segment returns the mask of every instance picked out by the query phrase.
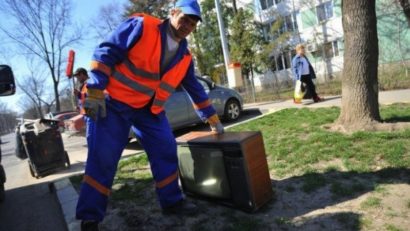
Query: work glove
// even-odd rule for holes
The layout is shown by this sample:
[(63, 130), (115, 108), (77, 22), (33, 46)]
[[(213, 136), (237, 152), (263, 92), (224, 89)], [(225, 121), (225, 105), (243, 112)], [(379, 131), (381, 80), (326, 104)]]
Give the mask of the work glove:
[(224, 132), (224, 128), (217, 115), (218, 114), (215, 114), (207, 119), (207, 121), (210, 125), (210, 127), (213, 132), (217, 132), (219, 134), (223, 134)]
[(106, 112), (105, 97), (103, 91), (104, 90), (94, 89), (87, 89), (87, 96), (83, 105), (86, 115), (95, 121), (99, 118), (103, 118), (106, 117)]

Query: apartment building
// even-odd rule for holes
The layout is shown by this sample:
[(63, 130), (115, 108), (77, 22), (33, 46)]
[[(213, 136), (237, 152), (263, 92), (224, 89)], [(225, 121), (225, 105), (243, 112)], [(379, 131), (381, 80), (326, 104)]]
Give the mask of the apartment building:
[[(290, 34), (290, 38), (280, 44), (280, 48), (276, 50), (272, 50), (272, 66), (271, 70), (255, 79), (255, 85), (259, 86), (276, 78), (283, 80), (291, 77), (291, 60), (295, 53), (294, 48), (297, 43), (305, 43), (308, 52), (308, 56), (318, 75), (318, 81), (323, 81), (335, 78), (340, 75), (343, 65), (343, 57), (344, 45), (341, 6), (341, 0), (254, 0), (255, 12), (255, 19), (262, 23), (264, 36), (267, 41), (272, 41), (276, 42), (276, 38), (284, 33)], [(377, 0), (378, 29), (380, 58), (380, 63), (389, 63), (410, 60), (410, 30), (407, 25), (400, 7), (391, 5), (388, 0)], [(276, 32), (272, 33), (271, 28), (275, 21), (279, 19), (283, 21), (282, 27)]]

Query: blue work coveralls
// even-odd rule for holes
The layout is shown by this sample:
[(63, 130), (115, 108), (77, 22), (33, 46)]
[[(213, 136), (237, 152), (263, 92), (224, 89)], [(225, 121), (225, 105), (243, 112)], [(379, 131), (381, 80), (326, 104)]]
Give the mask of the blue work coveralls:
[[(137, 109), (107, 96), (106, 101), (107, 117), (99, 118), (95, 121), (87, 117), (87, 130), (86, 135), (88, 146), (88, 155), (85, 172), (85, 178), (82, 185), (76, 212), (77, 219), (86, 220), (102, 221), (105, 215), (108, 198), (121, 154), (128, 142), (128, 135), (131, 126), (146, 152), (149, 160), (153, 177), (156, 183), (156, 190), (160, 205), (164, 208), (173, 205), (184, 198), (179, 187), (177, 174), (178, 168), (177, 149), (175, 140), (164, 111), (155, 116), (150, 110), (150, 105)], [(136, 44), (142, 35), (144, 17), (133, 17), (124, 22), (97, 47), (93, 55), (93, 60), (100, 62), (111, 68), (125, 59), (129, 50)], [(206, 92), (195, 76), (193, 62), (190, 66), (181, 84), (195, 104), (199, 104), (208, 100)], [(104, 90), (110, 78), (99, 70), (91, 70), (90, 78), (87, 82), (87, 88)], [(161, 76), (178, 63), (187, 51), (187, 42), (185, 38), (180, 43), (178, 52), (173, 60), (165, 70), (161, 70)], [(198, 108), (197, 112), (203, 121), (217, 113), (211, 104), (203, 108)], [(161, 61), (162, 63), (166, 39), (166, 29), (170, 20), (165, 20), (160, 26), (162, 45)]]

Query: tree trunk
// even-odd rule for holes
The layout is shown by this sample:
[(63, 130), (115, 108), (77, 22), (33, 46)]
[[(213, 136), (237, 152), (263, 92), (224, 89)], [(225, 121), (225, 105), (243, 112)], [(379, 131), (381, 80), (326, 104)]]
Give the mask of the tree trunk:
[(378, 48), (377, 25), (375, 6), (375, 0), (342, 0), (342, 17), (345, 46), (342, 88), (342, 104), (341, 113), (337, 123), (345, 129), (351, 131), (366, 129), (368, 125), (374, 124), (380, 120), (378, 97), (378, 57), (379, 53)]
[(233, 5), (234, 14), (236, 15), (238, 11), (237, 9), (237, 5), (236, 0), (234, 0), (232, 1)]
[(58, 112), (60, 112), (60, 102), (59, 95), (58, 86), (58, 82), (54, 82), (53, 86), (54, 90), (55, 99), (56, 107), (55, 111)]

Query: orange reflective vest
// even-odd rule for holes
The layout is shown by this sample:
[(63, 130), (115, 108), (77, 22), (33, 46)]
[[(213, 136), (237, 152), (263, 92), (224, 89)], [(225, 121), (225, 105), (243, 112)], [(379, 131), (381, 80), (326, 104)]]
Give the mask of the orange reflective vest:
[(112, 98), (122, 102), (134, 108), (141, 108), (147, 105), (153, 97), (151, 108), (152, 114), (158, 114), (163, 111), (165, 102), (168, 98), (178, 86), (185, 76), (190, 65), (192, 58), (190, 53), (185, 54), (181, 60), (173, 67), (161, 76), (160, 71), (161, 49), (161, 33), (159, 27), (162, 22), (161, 20), (151, 16), (143, 14), (137, 14), (133, 16), (144, 17), (143, 22), (143, 30), (142, 35), (138, 42), (129, 50), (127, 57), (122, 63), (116, 65), (113, 71), (109, 70), (104, 64), (93, 61), (92, 68), (98, 69), (109, 74), (109, 81), (106, 88), (107, 91)]

